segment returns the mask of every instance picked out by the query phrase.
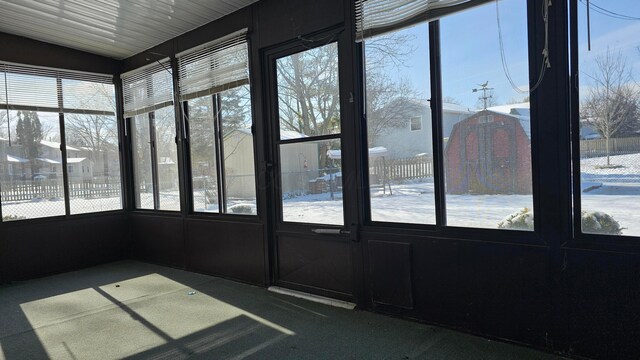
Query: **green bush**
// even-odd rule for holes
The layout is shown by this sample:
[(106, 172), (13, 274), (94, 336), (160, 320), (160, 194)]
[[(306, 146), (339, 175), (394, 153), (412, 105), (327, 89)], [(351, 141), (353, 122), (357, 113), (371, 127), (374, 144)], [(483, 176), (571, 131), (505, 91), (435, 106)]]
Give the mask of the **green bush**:
[(238, 205), (231, 206), (230, 209), (232, 213), (241, 214), (250, 214), (252, 213), (252, 209), (251, 205), (243, 204), (236, 204)]
[(529, 209), (525, 207), (525, 208), (509, 215), (505, 219), (498, 223), (498, 228), (502, 229), (523, 230), (533, 230), (533, 214)]
[(11, 215), (7, 215), (2, 217), (2, 221), (12, 221), (25, 219), (27, 218), (23, 216)]
[(621, 235), (623, 229), (620, 225), (611, 215), (601, 212), (592, 212), (582, 211), (581, 215), (582, 231), (585, 233), (606, 234), (615, 235)]
[[(582, 211), (581, 216), (581, 221), (582, 231), (585, 233), (600, 234), (621, 235), (623, 229), (617, 221), (610, 215), (603, 212), (592, 212)], [(498, 228), (502, 229), (523, 230), (533, 230), (533, 213), (527, 208), (523, 208), (523, 209), (509, 215), (505, 219), (498, 223)]]
[(217, 203), (218, 200), (216, 191), (209, 189), (205, 189), (204, 196), (205, 196), (205, 200), (207, 204), (213, 204)]

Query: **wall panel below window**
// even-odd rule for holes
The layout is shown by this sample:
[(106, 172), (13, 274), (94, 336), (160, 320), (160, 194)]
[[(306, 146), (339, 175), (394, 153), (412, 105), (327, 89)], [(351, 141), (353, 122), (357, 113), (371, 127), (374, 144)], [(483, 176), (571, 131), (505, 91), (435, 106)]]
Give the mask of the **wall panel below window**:
[(0, 283), (24, 280), (77, 269), (126, 258), (129, 241), (129, 220), (125, 214), (103, 214), (99, 216), (88, 216), (41, 221), (36, 223), (30, 222), (18, 222), (0, 225)]

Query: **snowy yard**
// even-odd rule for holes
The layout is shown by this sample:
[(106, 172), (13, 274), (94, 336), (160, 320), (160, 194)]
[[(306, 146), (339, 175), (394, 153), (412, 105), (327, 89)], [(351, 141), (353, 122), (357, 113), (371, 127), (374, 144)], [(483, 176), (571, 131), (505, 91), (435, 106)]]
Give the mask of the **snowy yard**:
[[(593, 189), (582, 193), (583, 210), (607, 212), (625, 228), (622, 234), (640, 236), (640, 154), (611, 156), (611, 163), (620, 167), (614, 168), (602, 168), (606, 163), (604, 158), (594, 158), (581, 160), (583, 189), (595, 185)], [(385, 195), (380, 188), (371, 192), (372, 217), (373, 221), (425, 224), (435, 224), (433, 182), (418, 182), (414, 183), (392, 185), (393, 196), (387, 190)], [(528, 195), (446, 195), (448, 225), (483, 228), (496, 228), (498, 223), (508, 215), (525, 207), (532, 209), (532, 197)], [(343, 205), (341, 193), (335, 193), (332, 201), (329, 193), (292, 197), (283, 201), (283, 214), (285, 221), (312, 223), (341, 224), (343, 220)], [(64, 202), (60, 199), (25, 202), (4, 203), (2, 207), (2, 215), (15, 215), (31, 218), (60, 215), (64, 215)], [(120, 198), (102, 198), (100, 199), (71, 199), (72, 214), (121, 209)], [(161, 193), (160, 206), (165, 209), (179, 209), (179, 196), (177, 192)], [(217, 211), (217, 205), (211, 204), (204, 208), (204, 194), (197, 193), (195, 199), (196, 211)], [(250, 200), (229, 200), (229, 207), (240, 205), (250, 208), (251, 213), (256, 214), (255, 202)], [(152, 198), (143, 198), (142, 203), (153, 206)]]

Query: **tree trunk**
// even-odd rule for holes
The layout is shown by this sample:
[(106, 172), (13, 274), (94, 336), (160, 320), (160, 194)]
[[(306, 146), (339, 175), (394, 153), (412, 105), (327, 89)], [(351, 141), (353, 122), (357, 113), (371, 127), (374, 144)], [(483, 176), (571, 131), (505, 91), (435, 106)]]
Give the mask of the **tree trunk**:
[(608, 136), (604, 139), (606, 139), (606, 146), (607, 164), (605, 165), (610, 166), (610, 137)]

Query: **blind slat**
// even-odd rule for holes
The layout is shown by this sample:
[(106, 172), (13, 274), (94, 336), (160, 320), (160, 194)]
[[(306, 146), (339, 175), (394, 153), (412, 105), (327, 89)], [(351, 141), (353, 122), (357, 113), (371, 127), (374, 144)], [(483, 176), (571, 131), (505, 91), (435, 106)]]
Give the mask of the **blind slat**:
[[(99, 113), (115, 113), (115, 102), (113, 90), (113, 75), (81, 72), (77, 71), (31, 66), (4, 62), (0, 62), (0, 105), (3, 109), (14, 110), (23, 110), (49, 112), (84, 111)], [(62, 94), (62, 102), (59, 102), (58, 94)]]
[(400, 28), (414, 20), (419, 19), (423, 21), (430, 21), (463, 9), (465, 5), (473, 5), (486, 2), (489, 0), (356, 0), (355, 7), (356, 31), (356, 37), (358, 41), (371, 36)]
[(166, 104), (163, 106), (170, 106), (173, 102), (173, 83), (171, 69), (169, 59), (163, 59), (163, 60), (126, 73), (121, 75), (122, 81), (124, 104), (124, 116), (129, 117), (134, 116), (143, 109), (152, 109), (156, 108), (158, 104)]
[(212, 42), (178, 54), (179, 86), (180, 100), (183, 101), (194, 98), (194, 94), (211, 94), (212, 90), (227, 89), (248, 83), (249, 79), (248, 62), (248, 49), (246, 37), (246, 29), (245, 29)]

